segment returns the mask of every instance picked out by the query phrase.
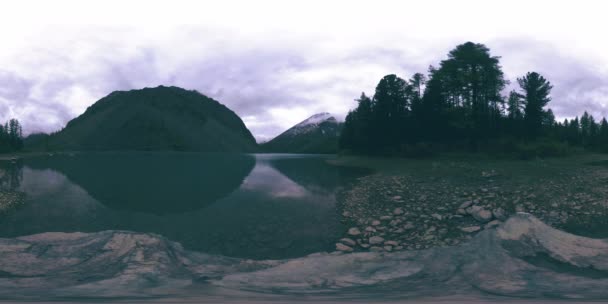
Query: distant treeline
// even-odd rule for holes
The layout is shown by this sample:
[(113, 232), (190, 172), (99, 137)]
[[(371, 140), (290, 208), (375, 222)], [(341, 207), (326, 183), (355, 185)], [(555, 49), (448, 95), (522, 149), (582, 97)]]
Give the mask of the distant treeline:
[(13, 152), (21, 150), (23, 148), (23, 144), (22, 127), (17, 119), (11, 119), (3, 125), (0, 125), (0, 153)]
[(433, 152), (431, 147), (477, 149), (492, 147), (505, 150), (529, 147), (537, 143), (550, 143), (550, 148), (556, 155), (564, 146), (575, 145), (608, 152), (608, 124), (604, 118), (599, 124), (587, 113), (570, 121), (556, 122), (552, 110), (547, 107), (551, 99), (552, 84), (539, 73), (530, 72), (517, 79), (518, 89), (511, 91), (506, 97), (501, 94), (509, 83), (505, 78), (499, 61), (500, 57), (492, 56), (486, 45), (467, 42), (450, 51), (446, 60), (441, 61), (438, 67), (430, 66), (428, 76), (417, 72), (408, 81), (391, 74), (383, 77), (377, 85), (373, 96), (369, 97), (363, 92), (358, 100), (358, 106), (347, 115), (340, 141), (340, 148), (358, 153), (373, 154), (377, 153), (400, 154)]

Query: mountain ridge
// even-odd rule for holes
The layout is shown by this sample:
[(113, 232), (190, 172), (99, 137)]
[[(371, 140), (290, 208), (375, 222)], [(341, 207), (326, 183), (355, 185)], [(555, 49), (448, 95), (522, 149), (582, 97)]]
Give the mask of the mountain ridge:
[(69, 121), (63, 129), (48, 136), (43, 144), (38, 142), (38, 149), (54, 150), (113, 151), (128, 150), (167, 150), (217, 152), (257, 152), (257, 145), (253, 136), (239, 116), (223, 104), (196, 91), (176, 87), (159, 86), (152, 88), (147, 88), (124, 91), (115, 91), (102, 98), (86, 109), (84, 113)]
[(274, 138), (261, 145), (263, 150), (267, 152), (284, 153), (336, 153), (338, 150), (338, 141), (342, 123), (338, 122), (334, 116), (326, 112), (322, 112), (313, 115), (288, 129)]

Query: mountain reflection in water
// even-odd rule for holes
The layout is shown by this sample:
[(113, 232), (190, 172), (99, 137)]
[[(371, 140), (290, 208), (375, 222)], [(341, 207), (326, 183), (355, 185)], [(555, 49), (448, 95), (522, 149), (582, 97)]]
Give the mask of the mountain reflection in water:
[(344, 229), (339, 221), (335, 204), (335, 192), (340, 186), (356, 177), (366, 174), (365, 170), (342, 168), (329, 165), (325, 162), (326, 156), (253, 155), (239, 154), (229, 155), (188, 153), (96, 153), (86, 154), (45, 156), (26, 159), (16, 170), (23, 176), (18, 188), (27, 194), (25, 205), (0, 219), (0, 237), (13, 237), (45, 232), (96, 232), (106, 230), (127, 230), (145, 233), (156, 233), (182, 244), (189, 249), (230, 256), (261, 259), (295, 257), (319, 251), (331, 250)]

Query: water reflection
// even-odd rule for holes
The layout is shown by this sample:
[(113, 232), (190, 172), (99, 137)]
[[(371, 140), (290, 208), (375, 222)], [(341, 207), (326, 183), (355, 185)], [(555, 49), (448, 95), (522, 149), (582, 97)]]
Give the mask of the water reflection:
[(212, 154), (166, 153), (95, 153), (75, 156), (61, 155), (28, 159), (26, 165), (34, 169), (50, 169), (60, 172), (72, 181), (85, 189), (94, 199), (111, 208), (152, 213), (156, 214), (175, 213), (199, 209), (236, 190), (255, 166), (255, 158), (245, 154)]
[(6, 161), (0, 161), (0, 215), (6, 214), (15, 210), (24, 204), (25, 194), (19, 191), (18, 190), (23, 177), (22, 172), (22, 165), (20, 161), (16, 160), (10, 160)]
[[(22, 178), (19, 189), (27, 193), (27, 203), (16, 212), (0, 218), (0, 237), (12, 237), (50, 231), (71, 231), (93, 232), (105, 230), (125, 230), (157, 233), (182, 244), (188, 249), (231, 256), (253, 258), (287, 258), (333, 249), (335, 240), (344, 232), (335, 208), (335, 191), (341, 185), (324, 181), (328, 177), (320, 177), (315, 181), (313, 174), (322, 173), (327, 176), (342, 176), (342, 182), (361, 175), (349, 175), (337, 167), (328, 165), (322, 157), (273, 155), (241, 156), (225, 160), (199, 154), (191, 156), (159, 153), (142, 158), (140, 154), (56, 156), (27, 160), (22, 170)], [(228, 185), (221, 185), (224, 179)]]
[(5, 190), (12, 191), (18, 188), (23, 178), (22, 169), (23, 165), (20, 160), (9, 160), (5, 161), (0, 161), (0, 190)]

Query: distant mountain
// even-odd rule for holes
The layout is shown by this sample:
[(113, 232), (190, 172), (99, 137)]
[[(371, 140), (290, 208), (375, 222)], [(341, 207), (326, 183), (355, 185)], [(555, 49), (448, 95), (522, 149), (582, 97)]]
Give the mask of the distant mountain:
[(267, 152), (288, 153), (336, 153), (338, 149), (338, 141), (340, 132), (342, 125), (330, 113), (320, 113), (314, 115), (292, 127), (278, 136), (266, 143), (262, 145), (263, 150)]
[(238, 115), (217, 101), (195, 91), (191, 91), (176, 87), (160, 87), (126, 91), (116, 91), (101, 99), (87, 109), (83, 114), (69, 122), (64, 129), (45, 138), (40, 136), (29, 141), (39, 147), (26, 147), (30, 150), (161, 150), (224, 152), (252, 152), (258, 149), (254, 138)]

